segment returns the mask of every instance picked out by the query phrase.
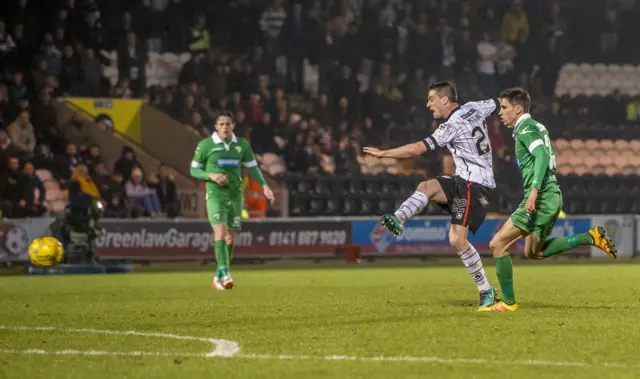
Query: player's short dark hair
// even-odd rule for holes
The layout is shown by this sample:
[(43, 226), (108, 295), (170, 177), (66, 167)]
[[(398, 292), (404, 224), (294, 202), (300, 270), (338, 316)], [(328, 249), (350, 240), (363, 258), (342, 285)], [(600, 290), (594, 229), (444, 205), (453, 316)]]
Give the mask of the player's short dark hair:
[(429, 91), (433, 90), (441, 97), (445, 97), (449, 98), (453, 102), (457, 102), (457, 91), (454, 85), (449, 81), (438, 81), (429, 86)]
[(234, 117), (232, 112), (225, 110), (223, 110), (216, 113), (214, 119), (214, 124), (217, 124), (219, 118), (222, 117), (229, 117), (233, 123), (234, 121)]
[(529, 112), (530, 107), (531, 103), (531, 98), (527, 90), (520, 87), (513, 87), (502, 90), (499, 95), (499, 98), (503, 99), (507, 99), (511, 104), (516, 105), (521, 105), (525, 112)]

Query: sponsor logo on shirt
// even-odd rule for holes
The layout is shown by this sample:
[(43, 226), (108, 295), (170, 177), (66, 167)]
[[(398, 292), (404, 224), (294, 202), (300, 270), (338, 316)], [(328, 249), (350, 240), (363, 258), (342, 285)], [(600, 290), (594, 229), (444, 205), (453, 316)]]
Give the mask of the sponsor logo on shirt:
[(240, 162), (240, 159), (217, 159), (216, 164), (219, 167), (235, 167), (239, 166)]

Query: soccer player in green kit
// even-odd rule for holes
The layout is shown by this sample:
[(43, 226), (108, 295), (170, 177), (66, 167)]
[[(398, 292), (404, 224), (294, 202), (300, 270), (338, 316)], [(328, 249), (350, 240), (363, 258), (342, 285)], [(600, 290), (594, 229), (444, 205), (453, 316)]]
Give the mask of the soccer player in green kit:
[(612, 258), (616, 258), (617, 252), (614, 242), (607, 236), (603, 227), (597, 226), (587, 232), (571, 236), (554, 238), (547, 240), (562, 209), (562, 195), (555, 175), (556, 167), (555, 151), (545, 126), (534, 120), (528, 112), (531, 100), (527, 91), (521, 88), (511, 88), (502, 91), (499, 96), (501, 121), (508, 127), (512, 128), (515, 141), (515, 153), (522, 175), (525, 198), (503, 226), (496, 234), (490, 243), (496, 265), (496, 271), (502, 291), (502, 300), (478, 311), (502, 312), (514, 311), (518, 309), (513, 284), (513, 268), (511, 259), (507, 251), (510, 246), (521, 238), (525, 238), (525, 254), (528, 258), (538, 260), (562, 253), (581, 245), (592, 245), (599, 248)]
[(273, 192), (266, 183), (259, 169), (249, 142), (242, 138), (238, 138), (233, 132), (234, 127), (233, 116), (228, 112), (223, 112), (215, 117), (215, 131), (212, 136), (199, 142), (192, 161), (190, 172), (193, 177), (206, 181), (206, 204), (208, 217), (213, 229), (215, 241), (214, 245), (217, 264), (217, 271), (213, 281), (212, 287), (219, 290), (229, 289), (233, 288), (233, 281), (229, 271), (229, 267), (233, 251), (233, 245), (237, 232), (240, 230), (243, 198), (242, 185), (242, 166), (247, 168), (250, 176), (262, 186), (265, 197), (273, 204), (274, 198)]

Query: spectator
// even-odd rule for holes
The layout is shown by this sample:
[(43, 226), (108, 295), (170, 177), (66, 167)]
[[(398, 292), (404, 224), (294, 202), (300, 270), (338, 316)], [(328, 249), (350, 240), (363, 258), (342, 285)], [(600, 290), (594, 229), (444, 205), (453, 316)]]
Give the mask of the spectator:
[(16, 71), (13, 75), (13, 81), (9, 87), (9, 102), (16, 102), (22, 99), (26, 98), (27, 92), (27, 87), (24, 82), (24, 76), (22, 72)]
[(201, 53), (209, 50), (210, 46), (210, 39), (209, 32), (206, 28), (206, 17), (201, 14), (195, 18), (195, 22), (194, 26), (190, 29), (190, 35), (189, 50), (193, 53)]
[(147, 185), (143, 180), (143, 172), (137, 167), (131, 171), (131, 179), (125, 183), (126, 194), (129, 200), (133, 202), (137, 207), (142, 209), (144, 214), (152, 217), (156, 217), (162, 215), (162, 208), (156, 192), (147, 186)]
[(357, 160), (357, 154), (358, 146), (350, 140), (348, 136), (344, 135), (340, 139), (337, 147), (334, 149), (333, 156), (336, 167), (335, 174), (350, 174), (359, 173), (360, 169)]
[(81, 163), (75, 167), (73, 171), (72, 180), (77, 182), (80, 186), (82, 192), (88, 195), (97, 200), (101, 200), (101, 195), (98, 187), (89, 174), (88, 168), (85, 164)]
[(104, 217), (111, 218), (129, 218), (129, 211), (126, 204), (125, 200), (118, 194), (113, 196), (108, 200), (105, 210)]
[(108, 202), (111, 195), (111, 190), (110, 186), (112, 179), (107, 170), (104, 162), (100, 162), (95, 165), (91, 177), (102, 197), (104, 199)]
[(94, 143), (90, 147), (88, 151), (82, 158), (83, 163), (85, 164), (90, 173), (94, 173), (97, 165), (104, 163), (101, 154), (100, 146)]
[(495, 62), (497, 51), (496, 45), (492, 42), (491, 34), (489, 32), (485, 32), (483, 36), (483, 40), (477, 44), (478, 60), (477, 68), (478, 72), (478, 84), (485, 97), (496, 92), (495, 75)]
[(273, 0), (272, 4), (260, 15), (259, 25), (263, 35), (264, 41), (269, 61), (274, 62), (276, 57), (280, 55), (279, 39), (282, 27), (283, 27), (287, 15), (282, 4), (284, 0)]
[(0, 130), (0, 163), (6, 164), (6, 158), (18, 155), (20, 151), (11, 140), (9, 136), (5, 130)]
[(30, 121), (30, 116), (28, 110), (21, 110), (17, 120), (8, 126), (8, 133), (11, 140), (17, 149), (23, 154), (33, 154), (35, 150), (36, 140), (35, 132), (33, 126)]
[(15, 157), (9, 157), (7, 163), (7, 168), (0, 182), (0, 196), (2, 207), (3, 215), (8, 218), (16, 218), (23, 217), (23, 210), (26, 203), (23, 199), (23, 194), (21, 186), (22, 182), (19, 159)]
[(176, 184), (166, 165), (160, 165), (157, 176), (150, 186), (156, 193), (160, 202), (163, 212), (167, 214), (168, 217), (173, 218), (178, 217), (180, 206), (178, 193)]
[(40, 143), (36, 148), (36, 152), (35, 156), (33, 160), (34, 166), (38, 169), (44, 169), (49, 171), (53, 173), (55, 166), (55, 159), (53, 154), (48, 144)]
[(302, 92), (303, 76), (303, 61), (306, 57), (307, 43), (308, 36), (307, 35), (306, 24), (302, 17), (302, 4), (295, 2), (292, 7), (292, 13), (285, 20), (281, 29), (280, 38), (282, 42), (283, 52), (287, 58), (287, 76), (286, 85), (289, 91), (296, 93)]
[(255, 153), (258, 154), (263, 154), (269, 152), (276, 152), (277, 149), (275, 141), (276, 133), (276, 128), (269, 112), (265, 112), (261, 123), (257, 124), (253, 129), (251, 137), (251, 144)]
[(102, 65), (95, 55), (95, 51), (92, 49), (87, 49), (86, 55), (82, 61), (82, 69), (84, 73), (83, 81), (82, 85), (85, 96), (100, 96), (100, 82), (103, 75), (103, 70)]
[(135, 153), (132, 148), (126, 146), (122, 149), (120, 158), (115, 162), (114, 169), (114, 173), (120, 174), (125, 182), (131, 178), (131, 174), (134, 167), (138, 167), (140, 166), (136, 158)]
[(8, 54), (16, 48), (16, 44), (10, 35), (6, 32), (4, 20), (0, 20), (0, 54)]
[(140, 96), (144, 91), (146, 84), (146, 78), (145, 69), (148, 59), (148, 55), (143, 43), (138, 43), (138, 39), (135, 33), (129, 32), (126, 38), (126, 44), (119, 49), (118, 54), (118, 69), (121, 76), (128, 79), (130, 83), (131, 89), (134, 95)]
[(23, 170), (20, 183), (22, 198), (19, 203), (21, 209), (22, 217), (41, 217), (46, 211), (44, 204), (46, 197), (45, 188), (41, 180), (35, 174), (35, 170), (34, 165), (30, 162), (26, 162), (23, 166)]
[(529, 31), (529, 23), (527, 15), (523, 9), (523, 0), (512, 0), (512, 4), (510, 10), (507, 11), (503, 17), (502, 26), (502, 34), (506, 37), (506, 41), (513, 44), (517, 41), (521, 32), (526, 36), (524, 40), (528, 39)]
[(66, 143), (63, 135), (57, 125), (57, 113), (52, 101), (51, 91), (50, 91), (48, 86), (38, 92), (36, 100), (31, 109), (31, 119), (38, 141), (47, 141), (54, 151), (62, 151), (64, 148)]
[(82, 79), (82, 70), (78, 56), (76, 55), (72, 46), (68, 44), (63, 47), (63, 56), (61, 66), (61, 70), (59, 78), (59, 84), (61, 92), (66, 93), (72, 93), (74, 90), (74, 86), (78, 81)]
[(77, 152), (77, 146), (72, 143), (68, 143), (65, 150), (65, 153), (56, 155), (54, 159), (54, 168), (53, 173), (56, 178), (63, 184), (64, 184), (70, 180), (74, 169), (80, 162)]
[(304, 172), (308, 170), (310, 165), (308, 155), (305, 150), (305, 136), (301, 131), (295, 135), (295, 139), (286, 146), (284, 150), (284, 160), (287, 166), (288, 171), (293, 172)]

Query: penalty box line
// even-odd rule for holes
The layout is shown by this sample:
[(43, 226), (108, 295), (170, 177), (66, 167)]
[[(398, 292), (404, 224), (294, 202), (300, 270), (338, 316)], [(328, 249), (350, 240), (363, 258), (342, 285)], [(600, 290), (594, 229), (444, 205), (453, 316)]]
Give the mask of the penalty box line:
[(337, 355), (320, 356), (306, 355), (245, 354), (240, 352), (240, 346), (237, 342), (223, 339), (188, 336), (166, 333), (145, 332), (132, 330), (104, 330), (89, 328), (62, 328), (39, 326), (12, 326), (0, 325), (0, 330), (58, 332), (89, 334), (126, 335), (181, 340), (185, 341), (189, 340), (209, 343), (213, 346), (214, 350), (208, 353), (186, 353), (139, 351), (110, 351), (70, 349), (58, 350), (28, 349), (0, 349), (0, 354), (45, 355), (121, 356), (136, 356), (214, 358), (229, 358), (263, 360), (320, 360), (324, 361), (401, 362), (417, 362), (456, 365), (499, 365), (553, 367), (609, 368), (639, 369), (640, 365), (617, 363), (577, 362), (565, 361), (531, 360), (515, 360), (511, 361), (483, 359), (430, 357), (408, 356), (374, 356), (370, 357)]

